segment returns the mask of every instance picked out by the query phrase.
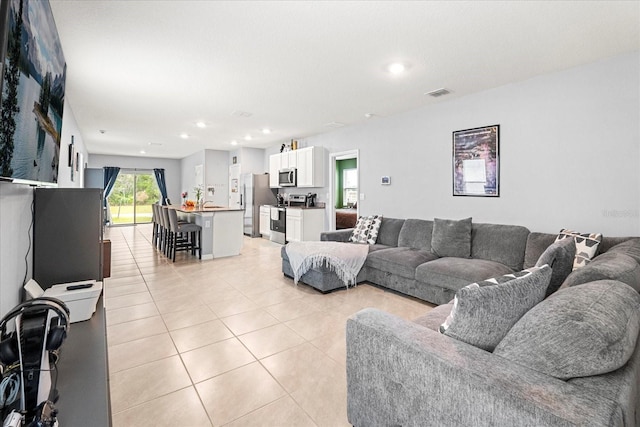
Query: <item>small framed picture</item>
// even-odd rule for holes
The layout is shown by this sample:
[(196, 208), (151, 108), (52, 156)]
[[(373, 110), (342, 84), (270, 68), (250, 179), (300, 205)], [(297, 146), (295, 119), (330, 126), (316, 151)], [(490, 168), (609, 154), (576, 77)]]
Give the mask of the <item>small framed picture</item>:
[(390, 180), (390, 176), (382, 176), (381, 179), (381, 185), (390, 185), (391, 181)]

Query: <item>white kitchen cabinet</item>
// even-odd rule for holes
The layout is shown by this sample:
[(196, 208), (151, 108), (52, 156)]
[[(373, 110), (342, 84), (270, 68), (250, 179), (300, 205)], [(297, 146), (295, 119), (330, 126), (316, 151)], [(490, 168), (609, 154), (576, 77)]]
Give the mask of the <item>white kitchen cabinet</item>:
[(281, 168), (281, 158), (280, 154), (275, 154), (270, 156), (269, 161), (269, 184), (271, 188), (279, 188), (279, 171)]
[(270, 234), (270, 217), (271, 205), (260, 205), (260, 212), (259, 231), (262, 237), (269, 238)]
[(324, 231), (324, 216), (325, 210), (320, 208), (316, 209), (287, 208), (286, 213), (286, 241), (319, 241), (321, 232)]
[(298, 166), (297, 154), (297, 150), (290, 150), (292, 151), (287, 151), (280, 153), (280, 168), (282, 169), (293, 168), (297, 168)]
[(313, 146), (296, 150), (297, 154), (297, 187), (324, 187), (324, 149), (321, 147)]
[(324, 187), (325, 183), (324, 175), (325, 161), (325, 153), (322, 147), (313, 146), (271, 155), (269, 159), (269, 169), (270, 177), (269, 182), (271, 188), (279, 188), (278, 177), (278, 172), (282, 169), (297, 168), (297, 187)]

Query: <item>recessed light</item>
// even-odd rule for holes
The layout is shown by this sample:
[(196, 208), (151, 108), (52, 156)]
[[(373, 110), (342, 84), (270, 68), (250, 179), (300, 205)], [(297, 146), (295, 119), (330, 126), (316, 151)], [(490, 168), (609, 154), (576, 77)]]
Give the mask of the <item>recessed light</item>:
[(245, 135), (244, 139), (248, 141), (252, 139), (251, 135), (247, 134), (248, 135)]
[(197, 123), (196, 121), (196, 126), (199, 128), (206, 128), (206, 123), (202, 121), (198, 121)]
[(142, 154), (146, 154), (146, 151), (144, 150), (140, 150), (139, 153)]
[(371, 113), (367, 113), (364, 115), (366, 119), (370, 119), (376, 116), (374, 115), (376, 114)]
[(262, 131), (263, 134), (270, 134), (271, 132), (272, 131), (268, 128), (263, 128)]
[(399, 75), (403, 73), (407, 68), (406, 64), (399, 62), (395, 62), (397, 63), (392, 63), (387, 66), (387, 71), (394, 75)]
[(236, 140), (232, 140), (230, 143), (230, 144), (236, 146), (234, 145), (238, 145), (238, 142)]
[(186, 133), (181, 133), (180, 136), (180, 138), (184, 139), (188, 139), (189, 137), (190, 136)]

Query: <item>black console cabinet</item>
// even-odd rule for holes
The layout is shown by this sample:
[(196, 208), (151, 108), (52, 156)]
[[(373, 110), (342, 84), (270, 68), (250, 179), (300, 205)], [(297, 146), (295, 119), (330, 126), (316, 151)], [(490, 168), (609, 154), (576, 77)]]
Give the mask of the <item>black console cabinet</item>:
[(110, 401), (109, 391), (105, 315), (102, 298), (99, 299), (96, 311), (90, 320), (75, 323), (71, 325), (68, 336), (61, 348), (58, 366), (58, 376), (57, 387), (60, 398), (55, 406), (59, 410), (58, 419), (62, 427), (83, 426), (106, 427), (111, 426)]
[(55, 284), (95, 279), (102, 280), (102, 190), (90, 188), (36, 188), (34, 199), (33, 277), (44, 290)]

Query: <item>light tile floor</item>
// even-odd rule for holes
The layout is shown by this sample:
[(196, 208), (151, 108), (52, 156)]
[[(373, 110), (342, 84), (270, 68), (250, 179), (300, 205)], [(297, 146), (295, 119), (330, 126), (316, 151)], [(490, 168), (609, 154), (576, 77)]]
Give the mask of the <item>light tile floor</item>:
[(281, 274), (280, 245), (261, 239), (245, 238), (241, 256), (204, 261), (180, 252), (175, 263), (169, 261), (151, 244), (151, 225), (141, 225), (134, 227), (115, 227), (107, 230), (106, 235), (112, 242), (112, 276), (104, 281), (112, 413), (114, 427), (147, 425), (160, 426), (346, 426), (345, 322), (350, 315), (365, 307), (376, 307), (408, 319), (415, 318), (431, 309), (431, 305), (365, 284), (323, 295), (307, 285), (295, 285)]

